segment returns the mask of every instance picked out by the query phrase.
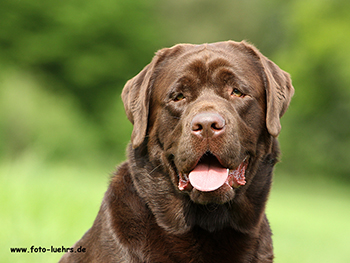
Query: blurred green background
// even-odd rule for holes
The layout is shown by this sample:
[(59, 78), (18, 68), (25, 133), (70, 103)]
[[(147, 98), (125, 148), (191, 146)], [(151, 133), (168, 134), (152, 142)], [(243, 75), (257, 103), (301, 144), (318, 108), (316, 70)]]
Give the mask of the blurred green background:
[(34, 0), (1, 0), (0, 5), (0, 179), (0, 257), (3, 262), (57, 262), (62, 253), (10, 253), (10, 247), (70, 247), (91, 226), (115, 166), (125, 159), (125, 150), (132, 128), (125, 115), (120, 96), (124, 83), (139, 72), (151, 59), (156, 50), (183, 42), (198, 43), (245, 39), (256, 45), (262, 52), (291, 74), (296, 92), (289, 109), (282, 119), (281, 147), (283, 155), (275, 171), (275, 180), (267, 209), (272, 228), (277, 263), (299, 262), (350, 262), (350, 33), (350, 2), (346, 0), (217, 0), (147, 0), (64, 0), (58, 1)]

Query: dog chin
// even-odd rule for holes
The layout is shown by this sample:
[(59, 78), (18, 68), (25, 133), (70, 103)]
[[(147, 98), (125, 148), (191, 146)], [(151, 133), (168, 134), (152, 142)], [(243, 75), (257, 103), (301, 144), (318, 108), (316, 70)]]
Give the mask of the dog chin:
[(235, 189), (230, 186), (231, 185), (225, 184), (218, 189), (214, 191), (206, 192), (201, 191), (194, 188), (189, 192), (190, 199), (195, 203), (203, 205), (212, 204), (220, 204), (218, 205), (224, 204), (234, 199), (235, 195)]

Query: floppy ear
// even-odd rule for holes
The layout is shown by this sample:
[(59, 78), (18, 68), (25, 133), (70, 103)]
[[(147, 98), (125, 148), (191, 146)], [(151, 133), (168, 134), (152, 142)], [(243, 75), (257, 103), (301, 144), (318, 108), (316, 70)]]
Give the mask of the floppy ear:
[(294, 89), (292, 85), (290, 75), (286, 72), (280, 69), (277, 65), (260, 53), (258, 49), (251, 45), (244, 42), (242, 42), (247, 48), (254, 52), (254, 55), (257, 56), (261, 63), (263, 72), (265, 85), (266, 95), (267, 108), (266, 119), (266, 123), (268, 131), (272, 136), (276, 137), (279, 135), (281, 128), (280, 119), (288, 108), (289, 104), (294, 93)]
[(149, 64), (137, 75), (126, 83), (121, 94), (126, 114), (130, 122), (134, 125), (131, 137), (131, 141), (133, 148), (137, 148), (143, 142), (146, 135), (148, 120), (150, 93), (152, 83), (152, 78), (155, 68), (155, 67), (159, 60), (159, 54), (162, 52), (158, 52)]

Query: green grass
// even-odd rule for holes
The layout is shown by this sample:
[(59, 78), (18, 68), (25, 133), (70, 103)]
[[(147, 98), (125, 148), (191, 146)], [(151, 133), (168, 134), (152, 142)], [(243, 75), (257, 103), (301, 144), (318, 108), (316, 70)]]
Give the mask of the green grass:
[(346, 186), (332, 182), (330, 178), (326, 180), (321, 178), (315, 181), (315, 178), (302, 180), (302, 176), (295, 179), (276, 173), (275, 178), (275, 182), (268, 205), (267, 214), (274, 234), (273, 238), (274, 242), (276, 262), (287, 263), (303, 262), (308, 263), (345, 263), (350, 262), (350, 197), (349, 186)]
[[(69, 247), (82, 236), (91, 225), (98, 211), (104, 193), (107, 188), (109, 176), (114, 167), (104, 169), (68, 166), (48, 166), (30, 159), (0, 165), (0, 201), (1, 205), (0, 216), (1, 220), (0, 229), (0, 257), (3, 262), (57, 262), (63, 254), (57, 253), (30, 253), (18, 254), (10, 253), (10, 247), (24, 247), (29, 248), (33, 245), (37, 247)], [(274, 244), (277, 263), (323, 263), (350, 262), (350, 200), (349, 187), (326, 181), (305, 179), (301, 181), (301, 176), (294, 180), (277, 172), (275, 176), (275, 181), (268, 205), (267, 212), (274, 235)]]
[(11, 247), (25, 247), (29, 248), (33, 245), (37, 247), (69, 247), (84, 234), (91, 225), (98, 211), (104, 192), (107, 188), (110, 170), (89, 169), (82, 167), (49, 167), (29, 161), (1, 166), (0, 171), (1, 176), (0, 197), (1, 208), (0, 213), (1, 220), (0, 231), (0, 257), (3, 262), (57, 262), (63, 254), (41, 253), (14, 254), (9, 252)]

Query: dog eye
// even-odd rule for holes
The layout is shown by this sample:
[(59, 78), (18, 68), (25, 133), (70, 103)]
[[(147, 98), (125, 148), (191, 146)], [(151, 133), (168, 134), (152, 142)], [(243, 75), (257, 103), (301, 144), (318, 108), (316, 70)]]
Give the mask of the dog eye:
[(235, 88), (234, 88), (231, 94), (232, 95), (239, 97), (243, 97), (244, 95), (242, 92)]
[(181, 93), (179, 93), (179, 95), (178, 93), (174, 99), (175, 102), (181, 101), (181, 100), (185, 99), (185, 96)]

